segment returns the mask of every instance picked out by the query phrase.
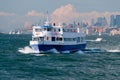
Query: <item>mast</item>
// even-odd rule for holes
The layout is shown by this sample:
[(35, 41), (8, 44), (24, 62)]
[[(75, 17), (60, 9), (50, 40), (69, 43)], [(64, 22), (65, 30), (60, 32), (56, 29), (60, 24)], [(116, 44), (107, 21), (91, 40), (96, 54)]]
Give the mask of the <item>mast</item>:
[(46, 19), (46, 20), (44, 24), (46, 26), (50, 26), (49, 17), (48, 16), (48, 12), (47, 10)]

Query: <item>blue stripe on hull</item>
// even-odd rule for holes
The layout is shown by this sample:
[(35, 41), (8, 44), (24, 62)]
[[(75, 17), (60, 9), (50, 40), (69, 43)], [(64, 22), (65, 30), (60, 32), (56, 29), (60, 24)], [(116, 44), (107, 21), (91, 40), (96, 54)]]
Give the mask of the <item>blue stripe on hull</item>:
[(50, 50), (54, 48), (59, 51), (71, 51), (78, 50), (85, 49), (86, 45), (87, 44), (83, 44), (73, 45), (45, 45), (41, 44), (43, 45), (39, 44), (41, 45), (31, 45), (32, 49), (36, 50), (37, 51), (45, 51)]

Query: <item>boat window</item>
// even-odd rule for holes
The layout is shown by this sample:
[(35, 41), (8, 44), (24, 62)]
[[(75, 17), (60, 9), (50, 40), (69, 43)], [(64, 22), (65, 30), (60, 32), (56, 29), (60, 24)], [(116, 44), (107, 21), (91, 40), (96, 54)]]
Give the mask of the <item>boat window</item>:
[(84, 37), (81, 37), (81, 42), (84, 42)]
[(33, 41), (43, 41), (44, 39), (44, 37), (39, 37), (35, 38), (32, 38)]
[(76, 38), (64, 38), (64, 41), (76, 41)]
[(60, 29), (57, 30), (60, 32)]
[(72, 32), (74, 32), (74, 29), (72, 29)]
[(55, 37), (52, 37), (52, 41), (55, 41)]
[(75, 29), (63, 29), (63, 32), (75, 32)]
[(66, 32), (69, 32), (69, 29), (66, 29)]
[(58, 41), (62, 41), (62, 38), (61, 37), (57, 37), (56, 40)]
[(44, 28), (44, 32), (45, 31), (48, 29)]
[(41, 32), (43, 30), (41, 29), (36, 28), (35, 31), (37, 32)]
[(70, 29), (70, 32), (72, 32), (72, 29)]
[(76, 38), (73, 38), (73, 41), (76, 41)]
[(60, 41), (64, 40), (62, 39), (64, 38), (60, 38)]
[(54, 32), (60, 32), (60, 28), (54, 28)]
[(44, 37), (41, 37), (39, 38), (41, 42), (42, 41), (44, 40)]
[(80, 42), (80, 37), (77, 37), (77, 42)]
[(68, 32), (68, 29), (63, 29), (64, 32)]
[(63, 32), (66, 32), (65, 28), (64, 30), (63, 28)]
[(54, 32), (58, 32), (57, 31), (54, 27)]
[(55, 26), (55, 23), (53, 23), (53, 26)]
[(51, 31), (51, 28), (47, 28), (47, 31)]
[(40, 39), (38, 38), (33, 38), (33, 41), (38, 41)]
[(68, 38), (64, 38), (64, 41), (68, 41)]
[(63, 32), (65, 32), (65, 29), (63, 29)]
[(68, 38), (64, 38), (64, 41), (68, 41)]
[(51, 37), (47, 36), (46, 39), (46, 41), (51, 41)]

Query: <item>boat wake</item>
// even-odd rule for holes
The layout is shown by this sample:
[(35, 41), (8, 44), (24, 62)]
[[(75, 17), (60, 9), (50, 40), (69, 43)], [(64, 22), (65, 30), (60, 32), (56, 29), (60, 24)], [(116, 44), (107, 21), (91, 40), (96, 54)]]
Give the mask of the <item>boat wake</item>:
[(109, 52), (120, 52), (120, 50), (116, 49), (112, 50), (106, 50)]
[(97, 38), (94, 40), (85, 40), (88, 42), (96, 42), (107, 41), (102, 39), (102, 38)]
[(31, 48), (32, 47), (26, 46), (23, 48), (19, 48), (18, 51), (19, 52), (23, 54), (29, 54), (37, 56), (42, 56), (49, 53), (59, 53), (56, 49), (52, 49), (44, 52), (43, 51), (39, 52), (41, 51), (36, 51)]
[[(52, 54), (56, 53), (55, 54), (60, 53), (67, 54), (72, 52), (69, 51), (64, 51), (60, 52), (55, 49), (52, 49), (47, 51), (43, 51), (39, 52), (41, 51), (36, 51), (31, 48), (32, 47), (26, 46), (23, 48), (19, 48), (18, 51), (19, 52), (23, 54), (36, 54), (34, 55), (38, 54), (36, 55), (41, 54)], [(83, 53), (81, 50), (80, 51), (76, 51), (75, 53), (79, 53), (79, 54)]]
[(80, 50), (74, 53), (80, 54), (84, 54), (84, 52)]
[(120, 52), (120, 45), (118, 44), (119, 45), (111, 46), (107, 46), (107, 52)]
[(75, 54), (73, 53), (78, 54), (92, 53), (97, 53), (110, 52), (120, 52), (120, 50), (110, 50), (96, 49), (87, 49), (75, 51), (74, 52), (72, 51), (64, 51), (60, 52), (55, 49), (47, 50), (49, 51), (43, 51), (45, 52), (41, 51), (41, 52), (33, 50), (31, 47), (27, 46), (23, 47), (25, 48), (19, 48), (18, 51), (19, 52), (23, 54), (31, 54), (37, 56), (41, 56), (47, 54), (55, 54), (53, 53), (57, 54), (61, 53), (59, 54), (69, 54), (70, 53)]
[(46, 54), (39, 54), (39, 52), (35, 51), (28, 46), (23, 47), (25, 48), (19, 48), (18, 51), (19, 52), (23, 54), (29, 54), (37, 56), (42, 56)]
[(23, 47), (25, 48), (20, 48), (17, 50), (21, 53), (27, 54), (34, 53), (40, 53), (36, 51), (35, 51), (28, 46)]

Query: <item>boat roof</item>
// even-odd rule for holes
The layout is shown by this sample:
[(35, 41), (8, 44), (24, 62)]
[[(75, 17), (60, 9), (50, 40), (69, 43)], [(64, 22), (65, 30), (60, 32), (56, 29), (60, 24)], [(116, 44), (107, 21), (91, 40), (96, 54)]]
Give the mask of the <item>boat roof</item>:
[(52, 26), (32, 26), (35, 28), (52, 28)]
[(42, 28), (52, 28), (52, 26), (42, 26)]
[(36, 28), (60, 28), (69, 29), (67, 28), (71, 29), (74, 29), (78, 26), (73, 26), (72, 24), (64, 25), (60, 24), (56, 25), (53, 25), (47, 22), (47, 23), (41, 26), (40, 25), (36, 26), (33, 27)]

